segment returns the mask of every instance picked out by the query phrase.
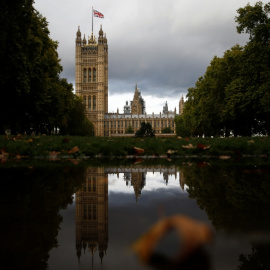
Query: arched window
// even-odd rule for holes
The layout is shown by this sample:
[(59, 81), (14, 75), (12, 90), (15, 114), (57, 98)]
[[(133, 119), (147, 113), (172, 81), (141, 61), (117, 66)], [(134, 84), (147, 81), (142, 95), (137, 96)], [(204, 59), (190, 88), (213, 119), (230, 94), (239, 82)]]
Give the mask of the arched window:
[(88, 72), (88, 82), (91, 82), (91, 69), (89, 67)]
[(93, 177), (93, 192), (96, 192), (96, 177)]
[(88, 96), (88, 109), (91, 110), (91, 96)]
[(87, 205), (84, 205), (83, 216), (84, 219), (87, 219)]
[(97, 69), (93, 68), (93, 82), (96, 82), (96, 70)]
[(88, 184), (88, 192), (91, 192), (91, 179), (89, 179)]
[(89, 205), (88, 208), (88, 218), (90, 221), (92, 217), (91, 212), (91, 205)]
[(93, 110), (97, 109), (96, 108), (96, 96), (93, 96)]
[(93, 205), (93, 219), (96, 220), (96, 205)]
[(87, 99), (86, 101), (86, 96), (83, 96), (83, 102), (85, 105), (86, 107), (86, 103)]
[(83, 74), (83, 81), (86, 82), (87, 74), (86, 69), (84, 67)]

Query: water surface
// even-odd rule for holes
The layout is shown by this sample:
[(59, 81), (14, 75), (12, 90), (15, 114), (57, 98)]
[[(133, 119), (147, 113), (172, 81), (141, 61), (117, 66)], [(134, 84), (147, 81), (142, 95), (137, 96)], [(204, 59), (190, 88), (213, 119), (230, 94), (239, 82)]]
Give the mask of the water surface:
[[(260, 267), (269, 267), (270, 261), (269, 257), (270, 189), (269, 172), (270, 166), (266, 160), (240, 162), (236, 161), (218, 162), (214, 161), (200, 162), (176, 162), (163, 166), (153, 163), (149, 165), (140, 164), (116, 165), (94, 165), (90, 163), (54, 162), (39, 164), (28, 163), (23, 165), (1, 164), (2, 184), (2, 231), (5, 232), (1, 244), (1, 253), (5, 262), (9, 262), (10, 269), (88, 269), (150, 269), (150, 265), (143, 265), (130, 248), (133, 243), (154, 224), (160, 220), (175, 215), (180, 215), (205, 224), (210, 227), (213, 233), (213, 242), (203, 245), (203, 256), (193, 258), (199, 262), (188, 269), (256, 269)], [(157, 247), (158, 251), (170, 258), (182, 247), (176, 236), (168, 234)], [(174, 265), (174, 269), (187, 269), (184, 265)]]

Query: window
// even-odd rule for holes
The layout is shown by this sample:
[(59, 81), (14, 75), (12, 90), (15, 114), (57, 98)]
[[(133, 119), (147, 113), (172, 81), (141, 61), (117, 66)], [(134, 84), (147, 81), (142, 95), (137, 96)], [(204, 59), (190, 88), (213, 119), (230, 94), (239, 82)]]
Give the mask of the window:
[(93, 219), (96, 220), (96, 205), (93, 205)]
[(88, 82), (91, 82), (91, 69), (89, 67), (88, 72)]
[(88, 208), (88, 219), (91, 220), (91, 205), (89, 205)]
[(83, 218), (86, 219), (87, 219), (87, 207), (88, 206), (84, 205)]
[(93, 68), (93, 82), (96, 82), (96, 70), (97, 69)]
[(89, 180), (88, 183), (88, 192), (91, 192), (91, 180)]
[(93, 177), (93, 192), (96, 192), (96, 177)]
[(88, 108), (90, 111), (91, 107), (91, 96), (88, 96)]
[(84, 67), (83, 74), (83, 82), (86, 82), (87, 74), (86, 73), (86, 69)]
[(96, 108), (96, 96), (93, 96), (93, 110), (97, 109)]
[(83, 101), (86, 107), (86, 96), (83, 96)]

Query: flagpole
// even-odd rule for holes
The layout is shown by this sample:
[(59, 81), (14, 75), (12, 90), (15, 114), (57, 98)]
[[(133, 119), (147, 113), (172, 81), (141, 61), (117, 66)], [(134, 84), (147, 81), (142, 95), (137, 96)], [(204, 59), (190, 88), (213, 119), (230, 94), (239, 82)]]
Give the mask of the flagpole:
[(92, 7), (92, 34), (93, 32), (93, 5)]

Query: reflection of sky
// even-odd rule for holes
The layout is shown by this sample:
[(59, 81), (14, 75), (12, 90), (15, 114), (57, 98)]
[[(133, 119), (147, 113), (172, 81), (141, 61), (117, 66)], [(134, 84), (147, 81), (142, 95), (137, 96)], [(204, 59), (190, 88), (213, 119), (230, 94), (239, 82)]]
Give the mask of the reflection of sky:
[[(180, 192), (186, 192), (181, 189), (179, 181), (179, 174), (178, 172), (175, 178), (175, 175), (169, 175), (168, 178), (168, 182), (166, 186), (166, 182), (163, 177), (163, 174), (158, 172), (149, 172), (147, 173), (146, 174), (146, 182), (144, 187), (143, 188), (142, 193), (145, 191), (154, 191), (162, 188), (162, 189), (166, 188), (166, 190), (172, 189), (174, 190), (178, 188)], [(111, 192), (122, 193), (134, 193), (134, 190), (129, 181), (128, 185), (126, 185), (126, 181), (124, 178), (124, 173), (119, 173), (119, 175), (115, 174), (109, 174), (108, 177), (109, 189), (109, 193)]]

